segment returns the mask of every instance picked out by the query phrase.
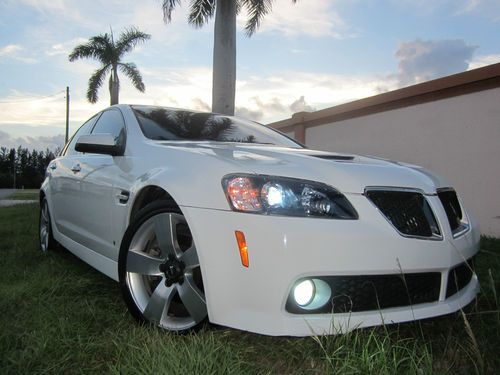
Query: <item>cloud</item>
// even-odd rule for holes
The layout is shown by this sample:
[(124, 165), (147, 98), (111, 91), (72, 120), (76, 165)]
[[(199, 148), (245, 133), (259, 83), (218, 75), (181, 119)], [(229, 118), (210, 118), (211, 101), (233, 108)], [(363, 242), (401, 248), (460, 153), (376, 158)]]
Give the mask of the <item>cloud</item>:
[(300, 112), (305, 111), (310, 112), (315, 111), (315, 108), (306, 103), (305, 98), (306, 97), (302, 96), (301, 97), (292, 103), (289, 107), (292, 112)]
[(460, 4), (457, 13), (459, 14), (468, 13), (472, 13), (487, 17), (496, 21), (500, 21), (500, 2), (497, 0), (464, 0), (460, 2)]
[(267, 119), (270, 117), (288, 117), (294, 113), (304, 111), (313, 111), (316, 109), (306, 103), (304, 96), (300, 96), (300, 98), (292, 101), (289, 105), (283, 104), (283, 100), (277, 97), (272, 98), (268, 101), (263, 101), (256, 97), (251, 98), (251, 103), (246, 103), (247, 106), (236, 107), (235, 113), (236, 115), (256, 121), (260, 121), (263, 119)]
[[(344, 21), (335, 10), (336, 1), (313, 0), (299, 1), (294, 5), (291, 0), (276, 0), (272, 6), (272, 10), (263, 20), (257, 33), (263, 33), (272, 32), (282, 34), (291, 37), (302, 35), (306, 35), (314, 37), (331, 37), (340, 39), (346, 36), (347, 31), (347, 27)], [(248, 17), (244, 8), (238, 17), (238, 27), (243, 28)]]
[(0, 49), (0, 56), (10, 56), (22, 50), (22, 47), (18, 45), (12, 44), (11, 44), (1, 48)]
[(195, 110), (210, 112), (211, 110), (211, 108), (209, 104), (199, 98), (195, 98), (191, 100), (192, 104), (192, 108)]
[(51, 56), (64, 55), (66, 58), (71, 52), (75, 46), (88, 42), (88, 39), (87, 39), (80, 37), (79, 38), (75, 38), (64, 42), (58, 43), (51, 45), (50, 49), (46, 51), (45, 50), (46, 55)]
[(26, 148), (33, 150), (43, 150), (47, 149), (54, 150), (58, 148), (62, 148), (64, 145), (64, 135), (60, 134), (53, 136), (40, 136), (34, 137), (30, 136), (22, 137), (15, 137), (1, 130), (0, 131), (0, 147), (12, 148), (16, 148), (20, 146)]
[(492, 54), (488, 55), (480, 55), (473, 58), (470, 62), (468, 68), (468, 70), (474, 69), (493, 64), (500, 63), (500, 54)]
[(254, 110), (246, 107), (242, 107), (240, 106), (235, 108), (235, 115), (243, 118), (255, 121), (261, 121), (261, 120), (263, 116), (263, 112), (262, 111), (258, 109)]
[(14, 59), (28, 64), (32, 64), (37, 62), (38, 61), (34, 58), (23, 55), (21, 54), (24, 52), (24, 48), (22, 46), (15, 44), (10, 44), (0, 48), (0, 57)]
[(408, 7), (412, 7), (411, 11), (426, 14), (438, 12), (443, 12), (448, 15), (457, 16), (461, 16), (469, 14), (473, 14), (485, 18), (495, 21), (500, 21), (500, 2), (497, 0), (438, 0), (390, 0), (392, 6), (397, 7), (401, 6)]
[(47, 97), (34, 96), (33, 94), (14, 91), (13, 93), (0, 99), (0, 111), (2, 115), (0, 118), (0, 125), (11, 124), (38, 125), (48, 125), (53, 124), (55, 119), (57, 119), (64, 124), (65, 112), (65, 96), (63, 90)]
[(444, 40), (426, 41), (418, 39), (414, 41), (401, 43), (398, 48), (395, 55), (399, 61), (398, 72), (398, 79), (400, 87), (406, 86), (467, 70), (476, 48), (478, 47), (466, 44), (464, 40)]

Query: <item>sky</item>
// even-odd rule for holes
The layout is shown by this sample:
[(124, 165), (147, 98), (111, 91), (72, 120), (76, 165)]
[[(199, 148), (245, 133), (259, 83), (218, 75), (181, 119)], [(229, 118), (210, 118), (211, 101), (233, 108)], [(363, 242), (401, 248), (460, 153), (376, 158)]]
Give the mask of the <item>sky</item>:
[[(294, 6), (290, 0), (275, 0), (271, 12), (263, 21), (258, 32), (250, 38), (243, 32), (246, 16), (242, 11), (237, 20), (237, 57), (236, 114), (263, 123), (289, 118), (295, 112), (317, 110), (444, 76), (500, 62), (500, 0), (299, 0)], [(0, 0), (0, 146), (11, 147), (21, 146), (36, 149), (55, 148), (64, 144), (65, 108), (65, 87), (70, 86), (70, 135), (88, 118), (109, 105), (109, 92), (106, 83), (100, 90), (98, 103), (90, 104), (86, 99), (88, 79), (99, 66), (98, 62), (91, 60), (68, 61), (68, 55), (75, 46), (86, 42), (90, 37), (111, 31), (117, 36), (126, 27), (134, 26), (151, 35), (151, 39), (125, 56), (123, 62), (134, 62), (141, 71), (146, 88), (145, 94), (136, 91), (126, 77), (121, 77), (120, 103), (150, 104), (210, 111), (212, 75), (213, 21), (198, 30), (187, 23), (189, 1), (182, 1), (168, 26), (162, 21), (161, 0)]]

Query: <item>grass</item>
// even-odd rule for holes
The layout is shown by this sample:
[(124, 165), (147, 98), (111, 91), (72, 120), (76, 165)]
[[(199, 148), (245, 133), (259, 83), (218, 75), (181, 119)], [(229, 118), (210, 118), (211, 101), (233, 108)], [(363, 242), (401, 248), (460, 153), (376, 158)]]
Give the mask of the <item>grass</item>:
[(37, 189), (24, 189), (22, 190), (16, 190), (13, 194), (8, 197), (7, 198), (7, 199), (16, 200), (38, 200), (39, 196), (39, 190)]
[(37, 251), (37, 209), (37, 204), (0, 209), (0, 374), (46, 373), (177, 374), (321, 374), (329, 373), (352, 374), (407, 374), (470, 374), (495, 373), (500, 367), (500, 239), (483, 238), (477, 262), (478, 273), (482, 284), (482, 291), (476, 302), (461, 312), (430, 320), (354, 331), (346, 335), (304, 338), (274, 338), (222, 328), (208, 327), (195, 334), (179, 335), (167, 333), (152, 327), (140, 327), (133, 321), (121, 299), (117, 283), (100, 274), (64, 250), (53, 251), (45, 255)]

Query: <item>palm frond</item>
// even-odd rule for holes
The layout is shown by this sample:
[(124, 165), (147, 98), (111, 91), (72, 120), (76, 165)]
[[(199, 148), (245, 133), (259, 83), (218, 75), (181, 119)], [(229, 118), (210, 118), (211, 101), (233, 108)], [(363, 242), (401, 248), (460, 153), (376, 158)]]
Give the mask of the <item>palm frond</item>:
[(243, 0), (242, 3), (246, 7), (248, 14), (248, 19), (245, 28), (245, 33), (249, 36), (253, 35), (259, 27), (262, 20), (272, 9), (272, 0)]
[[(249, 18), (245, 27), (245, 33), (250, 37), (256, 32), (259, 27), (262, 20), (267, 14), (271, 12), (273, 0), (243, 0), (237, 2), (237, 12), (239, 14), (240, 8), (244, 6), (247, 10)], [(292, 4), (296, 4), (299, 0), (291, 0)]]
[(138, 44), (146, 41), (150, 39), (151, 35), (143, 32), (139, 30), (135, 27), (131, 27), (126, 29), (121, 33), (119, 38), (116, 44), (116, 50), (118, 55), (121, 56), (125, 53), (129, 52)]
[(163, 16), (164, 20), (165, 23), (169, 23), (171, 20), (171, 16), (173, 11), (177, 5), (180, 5), (180, 0), (163, 0), (162, 3)]
[(109, 51), (112, 47), (108, 34), (100, 34), (89, 39), (87, 43), (76, 46), (70, 54), (69, 57), (69, 61), (74, 61), (78, 59), (89, 58), (93, 58), (100, 61), (104, 64), (108, 64), (110, 62), (108, 57)]
[(99, 59), (102, 54), (102, 49), (98, 46), (90, 42), (79, 45), (75, 47), (69, 56), (69, 61), (73, 62), (78, 59), (91, 58)]
[(142, 77), (137, 67), (134, 63), (119, 63), (120, 70), (131, 80), (135, 88), (141, 92), (145, 92), (145, 85), (144, 85)]
[(111, 67), (111, 65), (106, 65), (100, 69), (96, 70), (89, 80), (88, 88), (87, 93), (87, 98), (90, 103), (96, 103), (98, 99), (98, 90), (102, 85), (104, 81), (106, 75), (108, 71)]
[(190, 13), (188, 18), (188, 22), (196, 27), (201, 27), (210, 20), (213, 16), (215, 12), (216, 6), (216, 0), (192, 0), (190, 7)]

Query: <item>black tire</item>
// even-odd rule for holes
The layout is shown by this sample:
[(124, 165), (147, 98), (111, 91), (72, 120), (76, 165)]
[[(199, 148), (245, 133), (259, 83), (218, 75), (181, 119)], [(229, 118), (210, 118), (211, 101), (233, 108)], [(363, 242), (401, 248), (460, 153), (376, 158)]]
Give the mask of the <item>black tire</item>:
[[(118, 268), (120, 287), (125, 302), (132, 316), (138, 321), (159, 326), (169, 331), (184, 332), (198, 329), (207, 321), (206, 305), (200, 268), (196, 248), (187, 224), (181, 211), (173, 202), (161, 200), (149, 204), (138, 212), (131, 222), (124, 235), (120, 248)], [(159, 231), (158, 227), (166, 230)], [(170, 240), (166, 241), (166, 234)], [(172, 244), (172, 248), (165, 246)]]
[(39, 249), (45, 253), (50, 250), (53, 250), (57, 248), (57, 241), (54, 239), (52, 231), (52, 224), (50, 212), (47, 200), (44, 196), (40, 205), (39, 216), (39, 229), (38, 233), (39, 239)]

